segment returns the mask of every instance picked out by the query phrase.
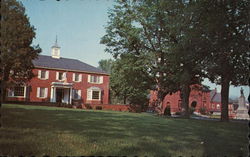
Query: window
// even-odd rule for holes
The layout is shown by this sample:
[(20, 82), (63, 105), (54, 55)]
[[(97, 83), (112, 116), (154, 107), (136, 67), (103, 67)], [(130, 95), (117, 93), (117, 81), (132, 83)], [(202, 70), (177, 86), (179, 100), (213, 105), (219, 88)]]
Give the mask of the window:
[(59, 71), (58, 80), (63, 80), (63, 74), (64, 73), (60, 72)]
[(75, 90), (77, 89), (73, 90), (73, 99), (81, 99), (81, 90)]
[(214, 109), (214, 104), (212, 104), (212, 109)]
[(43, 70), (38, 70), (38, 78), (43, 79), (48, 79), (49, 77), (49, 71)]
[(88, 75), (88, 82), (93, 83), (99, 84), (103, 83), (103, 76), (100, 76)]
[(81, 82), (82, 76), (81, 74), (73, 73), (73, 81), (77, 82)]
[(91, 87), (87, 89), (87, 100), (101, 100), (101, 89), (97, 87)]
[(217, 109), (220, 109), (220, 104), (218, 104), (216, 105)]
[(37, 90), (37, 97), (40, 98), (47, 98), (48, 92), (48, 88), (38, 87)]
[(56, 79), (62, 81), (66, 79), (66, 72), (56, 72)]
[(17, 87), (10, 88), (8, 92), (8, 96), (11, 97), (25, 97), (26, 91), (26, 87), (22, 86), (15, 86)]
[(46, 71), (42, 70), (41, 73), (41, 78), (44, 78), (45, 80), (46, 76)]
[(92, 91), (92, 99), (99, 100), (100, 98), (99, 99), (100, 91)]

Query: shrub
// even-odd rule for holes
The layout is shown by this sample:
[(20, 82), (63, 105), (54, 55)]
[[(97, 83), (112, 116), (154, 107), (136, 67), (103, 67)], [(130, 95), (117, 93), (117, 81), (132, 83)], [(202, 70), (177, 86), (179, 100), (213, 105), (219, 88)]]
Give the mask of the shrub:
[(201, 107), (199, 110), (199, 112), (203, 115), (205, 115), (207, 111), (205, 107)]
[(176, 112), (175, 115), (181, 115), (181, 112)]
[(89, 104), (85, 104), (86, 109), (92, 109), (92, 106)]
[(190, 107), (189, 109), (189, 113), (192, 114), (194, 113), (195, 109), (194, 107)]
[(166, 107), (164, 111), (164, 115), (171, 116), (171, 111), (170, 106), (166, 106)]
[(98, 110), (102, 110), (102, 106), (96, 106), (95, 109)]

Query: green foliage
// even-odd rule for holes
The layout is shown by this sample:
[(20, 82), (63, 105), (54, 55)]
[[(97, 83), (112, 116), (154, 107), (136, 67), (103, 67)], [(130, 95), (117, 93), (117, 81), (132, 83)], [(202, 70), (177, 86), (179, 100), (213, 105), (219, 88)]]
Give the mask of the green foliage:
[(167, 106), (166, 107), (164, 111), (164, 115), (171, 116), (171, 109), (169, 105)]
[(250, 53), (249, 49), (250, 33), (249, 11), (250, 3), (248, 0), (237, 0), (217, 1), (213, 0), (211, 1), (201, 1), (199, 5), (204, 7), (200, 7), (200, 24), (202, 28), (200, 40), (206, 46), (202, 46), (206, 53), (206, 59), (204, 59), (204, 70), (207, 71), (207, 76), (211, 81), (221, 85), (222, 105), (222, 109), (221, 120), (228, 121), (228, 107), (229, 89), (229, 85), (246, 85), (249, 78)]
[(25, 13), (25, 9), (21, 3), (14, 0), (2, 0), (1, 3), (1, 34), (0, 43), (1, 41), (0, 52), (0, 70), (1, 68), (0, 76), (1, 80), (5, 86), (4, 89), (10, 80), (18, 82), (24, 82), (28, 80), (33, 77), (32, 69), (33, 65), (32, 60), (37, 57), (41, 50), (38, 45), (36, 46), (31, 46), (33, 38), (35, 38), (35, 28), (29, 24), (29, 19)]
[(111, 59), (103, 59), (98, 62), (99, 65), (98, 68), (102, 69), (102, 70), (107, 72), (107, 73), (111, 74), (112, 66), (112, 65), (114, 61)]
[(190, 107), (189, 110), (190, 115), (194, 113), (195, 109), (194, 107)]
[(206, 115), (207, 113), (207, 109), (205, 107), (201, 107), (199, 110), (199, 111), (202, 115)]
[(112, 92), (115, 96), (119, 97), (124, 100), (124, 104), (126, 104), (127, 99), (128, 100), (130, 104), (139, 105), (143, 106), (148, 102), (148, 98), (147, 97), (149, 92), (148, 91), (150, 85), (151, 79), (148, 74), (148, 69), (144, 66), (147, 59), (142, 56), (138, 57), (135, 56), (131, 54), (122, 54), (113, 64), (110, 80), (111, 94)]

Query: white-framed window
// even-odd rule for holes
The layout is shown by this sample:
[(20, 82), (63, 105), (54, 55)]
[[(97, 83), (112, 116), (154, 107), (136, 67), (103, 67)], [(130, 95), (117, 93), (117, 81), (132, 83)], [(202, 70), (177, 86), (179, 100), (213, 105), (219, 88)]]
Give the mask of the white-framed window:
[(216, 107), (218, 109), (220, 109), (220, 104), (217, 104)]
[(56, 80), (62, 81), (66, 80), (66, 72), (56, 72)]
[(103, 76), (89, 75), (88, 76), (88, 81), (89, 83), (102, 84), (103, 82)]
[(81, 99), (81, 90), (74, 89), (73, 92), (73, 99)]
[(97, 87), (91, 87), (87, 89), (87, 100), (101, 100), (101, 89)]
[(215, 108), (213, 103), (212, 105), (212, 109), (214, 109)]
[(82, 74), (74, 73), (73, 74), (73, 79), (72, 80), (76, 82), (81, 82), (82, 80)]
[(14, 87), (13, 87), (9, 89), (8, 90), (8, 97), (26, 97), (26, 86), (16, 86)]
[(43, 70), (38, 70), (38, 77), (39, 79), (43, 79), (44, 80), (49, 79), (49, 71)]
[(48, 94), (48, 88), (41, 87), (37, 87), (37, 97), (40, 98), (47, 98)]

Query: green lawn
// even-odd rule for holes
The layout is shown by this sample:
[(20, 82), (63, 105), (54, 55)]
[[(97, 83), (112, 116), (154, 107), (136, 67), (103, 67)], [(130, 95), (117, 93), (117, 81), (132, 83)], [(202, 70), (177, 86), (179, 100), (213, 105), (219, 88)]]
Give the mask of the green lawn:
[(140, 113), (142, 114), (121, 112), (72, 109), (50, 107), (4, 104), (1, 110), (2, 114), (1, 122), (3, 127), (0, 130), (0, 155), (48, 155), (52, 156), (59, 155), (111, 155), (164, 156), (220, 156), (247, 156), (248, 150), (248, 141), (247, 137), (248, 129), (247, 124), (241, 123), (228, 123), (188, 119), (158, 117), (150, 114)]

